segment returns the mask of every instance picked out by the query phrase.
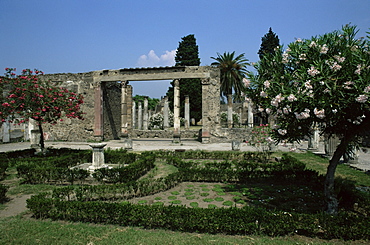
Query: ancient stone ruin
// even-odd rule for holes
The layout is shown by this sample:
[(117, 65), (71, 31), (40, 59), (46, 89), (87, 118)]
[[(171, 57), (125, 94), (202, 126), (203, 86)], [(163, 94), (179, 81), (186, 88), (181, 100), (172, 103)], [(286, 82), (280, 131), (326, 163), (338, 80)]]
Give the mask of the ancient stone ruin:
[[(188, 66), (182, 67), (134, 68), (111, 70), (103, 70), (81, 73), (46, 74), (39, 77), (43, 80), (50, 81), (57, 86), (65, 87), (71, 91), (82, 94), (85, 102), (81, 108), (85, 114), (83, 120), (67, 119), (55, 125), (44, 124), (44, 134), (45, 140), (79, 141), (97, 141), (118, 139), (123, 140), (126, 148), (130, 148), (130, 138), (143, 137), (173, 138), (173, 142), (180, 142), (182, 138), (193, 138), (195, 134), (202, 143), (218, 142), (227, 140), (229, 142), (236, 139), (242, 140), (249, 127), (230, 129), (222, 128), (220, 116), (220, 71), (217, 67), (203, 66)], [(151, 81), (156, 82), (156, 80), (174, 80), (174, 107), (173, 112), (174, 116), (173, 129), (168, 131), (168, 115), (169, 111), (167, 98), (163, 98), (164, 130), (148, 130), (148, 102), (146, 98), (142, 103), (134, 104), (132, 98), (133, 88), (129, 81)], [(189, 100), (185, 101), (185, 128), (180, 128), (180, 93), (179, 84), (182, 78), (197, 78), (201, 80), (202, 88), (202, 129), (196, 132), (189, 130), (190, 121), (189, 114)], [(253, 116), (249, 104), (248, 123), (252, 125)]]

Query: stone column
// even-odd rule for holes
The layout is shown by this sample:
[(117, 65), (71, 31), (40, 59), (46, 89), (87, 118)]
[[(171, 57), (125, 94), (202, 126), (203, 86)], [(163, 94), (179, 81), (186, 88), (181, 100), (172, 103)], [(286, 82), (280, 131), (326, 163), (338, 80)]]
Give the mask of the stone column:
[(99, 83), (95, 89), (94, 100), (94, 136), (98, 138), (100, 139), (98, 140), (103, 140), (103, 120), (102, 105), (103, 107), (102, 98), (102, 93), (101, 84)]
[(174, 82), (174, 136), (173, 134), (174, 138), (173, 140), (176, 144), (177, 143), (180, 141), (180, 92), (179, 81), (177, 78)]
[(228, 104), (227, 111), (227, 120), (228, 128), (232, 128), (233, 126), (233, 116), (232, 118), (233, 111), (232, 94), (228, 94), (227, 97)]
[(135, 129), (136, 127), (136, 105), (135, 101), (133, 101), (132, 108), (132, 128)]
[(143, 117), (142, 106), (142, 101), (139, 101), (138, 104), (138, 129), (141, 130), (142, 130)]
[(337, 147), (340, 142), (340, 141), (337, 136), (333, 135), (329, 138), (330, 137), (325, 137), (325, 155), (330, 158), (334, 155), (334, 153)]
[(163, 126), (165, 129), (169, 127), (169, 106), (168, 97), (166, 96), (165, 95), (164, 100), (163, 117), (164, 117)]
[(128, 113), (127, 115), (128, 109), (127, 105), (128, 95), (128, 81), (122, 81), (121, 84), (121, 137), (126, 138), (128, 137)]
[(317, 151), (319, 148), (319, 142), (320, 138), (319, 131), (315, 126), (313, 129), (313, 134), (310, 138), (309, 136), (308, 145), (308, 150), (311, 151)]
[(254, 121), (252, 107), (252, 103), (253, 102), (249, 101), (248, 106), (248, 125), (249, 127), (253, 127), (254, 125)]
[(2, 142), (5, 143), (9, 143), (10, 141), (10, 123), (7, 121), (6, 121), (2, 123)]
[(148, 110), (148, 98), (146, 95), (144, 98), (144, 105), (143, 120), (143, 130), (148, 130), (148, 121), (149, 117)]
[(131, 85), (128, 85), (127, 88), (127, 124), (128, 122), (127, 127), (129, 134), (132, 127), (133, 119), (132, 110), (132, 106), (133, 102), (132, 95), (133, 89)]
[(185, 129), (188, 130), (189, 130), (190, 120), (190, 108), (189, 99), (189, 95), (185, 95), (185, 114), (184, 112), (185, 118)]

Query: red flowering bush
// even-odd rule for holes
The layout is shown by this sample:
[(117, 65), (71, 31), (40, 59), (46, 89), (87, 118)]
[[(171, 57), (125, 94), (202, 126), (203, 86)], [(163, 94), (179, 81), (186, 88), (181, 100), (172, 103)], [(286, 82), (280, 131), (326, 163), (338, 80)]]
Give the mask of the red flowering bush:
[(83, 96), (67, 90), (67, 89), (56, 86), (49, 81), (47, 82), (39, 80), (38, 76), (43, 74), (41, 71), (37, 70), (24, 69), (21, 75), (15, 75), (16, 68), (6, 68), (5, 77), (0, 78), (0, 88), (5, 92), (1, 98), (0, 115), (0, 119), (2, 122), (7, 121), (15, 123), (23, 123), (27, 121), (31, 118), (37, 122), (41, 135), (40, 142), (41, 148), (44, 148), (44, 143), (42, 129), (42, 123), (49, 123), (56, 124), (64, 116), (68, 118), (72, 118), (83, 119), (80, 107), (83, 102)]

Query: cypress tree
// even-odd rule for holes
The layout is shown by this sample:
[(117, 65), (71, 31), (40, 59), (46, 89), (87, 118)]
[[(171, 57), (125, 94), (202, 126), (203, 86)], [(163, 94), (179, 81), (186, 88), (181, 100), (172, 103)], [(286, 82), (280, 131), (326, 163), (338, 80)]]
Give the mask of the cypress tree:
[(258, 52), (260, 60), (266, 54), (273, 54), (277, 48), (280, 45), (278, 36), (273, 32), (271, 27), (270, 26), (268, 33), (267, 33), (263, 36), (261, 40), (262, 40), (261, 46)]
[[(185, 95), (189, 95), (190, 105), (190, 118), (194, 118), (198, 122), (202, 117), (202, 92), (201, 83), (200, 79), (180, 79), (180, 116), (184, 118), (184, 113)], [(182, 41), (179, 44), (176, 54), (175, 59), (176, 62), (175, 66), (200, 66), (200, 61), (198, 47), (196, 43), (196, 39), (193, 34), (182, 37)], [(169, 87), (167, 94), (170, 106), (173, 111), (173, 101), (174, 97), (173, 90), (173, 82), (171, 82), (172, 87)]]

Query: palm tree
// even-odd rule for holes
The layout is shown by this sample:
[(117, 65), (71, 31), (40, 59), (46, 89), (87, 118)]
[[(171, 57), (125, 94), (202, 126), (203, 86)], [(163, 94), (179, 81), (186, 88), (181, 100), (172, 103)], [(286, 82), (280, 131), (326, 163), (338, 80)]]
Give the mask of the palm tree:
[(213, 66), (219, 67), (221, 72), (221, 81), (220, 96), (226, 96), (228, 104), (228, 127), (231, 128), (232, 126), (232, 104), (233, 102), (232, 95), (233, 90), (235, 94), (234, 99), (238, 101), (242, 101), (242, 93), (244, 90), (244, 86), (243, 79), (248, 72), (246, 67), (250, 65), (247, 61), (249, 60), (244, 57), (244, 53), (239, 55), (235, 57), (235, 51), (231, 53), (226, 52), (222, 55), (218, 53), (216, 58), (212, 57), (211, 58), (217, 61), (210, 64)]

